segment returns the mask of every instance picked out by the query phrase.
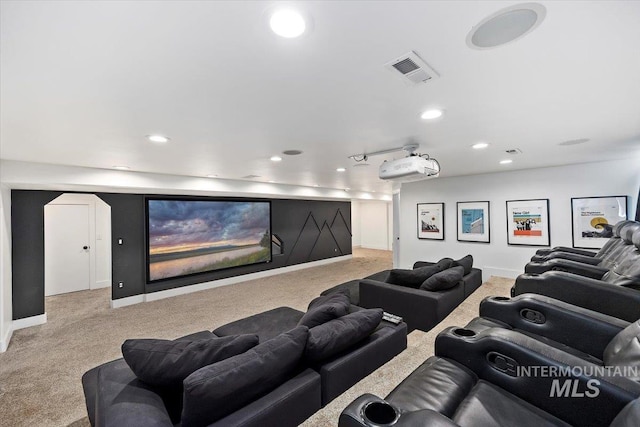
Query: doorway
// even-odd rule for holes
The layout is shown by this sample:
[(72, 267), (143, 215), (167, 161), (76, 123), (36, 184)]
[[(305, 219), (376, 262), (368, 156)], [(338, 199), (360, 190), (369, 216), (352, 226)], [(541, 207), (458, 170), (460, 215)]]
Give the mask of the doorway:
[(110, 206), (96, 196), (89, 194), (76, 194), (66, 193), (44, 206), (45, 246), (45, 297), (83, 290), (111, 287), (111, 215)]

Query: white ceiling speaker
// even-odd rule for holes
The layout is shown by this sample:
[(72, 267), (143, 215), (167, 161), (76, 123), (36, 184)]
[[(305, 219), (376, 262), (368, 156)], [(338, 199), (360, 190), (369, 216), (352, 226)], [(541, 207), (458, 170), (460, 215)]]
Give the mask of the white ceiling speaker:
[(503, 45), (520, 39), (540, 25), (546, 16), (546, 9), (543, 5), (535, 3), (523, 3), (504, 8), (493, 14), (487, 17), (474, 26), (468, 34), (466, 40), (467, 45), (474, 49), (489, 49)]

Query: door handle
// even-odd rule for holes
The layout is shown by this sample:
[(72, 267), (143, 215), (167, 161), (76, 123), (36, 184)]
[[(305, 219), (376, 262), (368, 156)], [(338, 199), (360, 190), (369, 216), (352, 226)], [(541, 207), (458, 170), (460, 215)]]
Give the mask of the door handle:
[(83, 249), (85, 250), (90, 249), (90, 246), (85, 245), (84, 247), (83, 245)]

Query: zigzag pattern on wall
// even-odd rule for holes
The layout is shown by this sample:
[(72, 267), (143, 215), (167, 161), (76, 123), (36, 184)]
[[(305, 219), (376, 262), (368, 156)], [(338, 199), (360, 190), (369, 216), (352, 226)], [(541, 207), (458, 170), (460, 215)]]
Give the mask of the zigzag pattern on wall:
[(294, 243), (287, 259), (287, 264), (294, 264), (318, 260), (326, 258), (327, 248), (333, 247), (334, 251), (341, 255), (348, 253), (346, 245), (350, 247), (351, 237), (352, 235), (348, 225), (340, 209), (337, 209), (330, 224), (325, 220), (320, 227), (311, 210), (308, 214), (303, 226)]

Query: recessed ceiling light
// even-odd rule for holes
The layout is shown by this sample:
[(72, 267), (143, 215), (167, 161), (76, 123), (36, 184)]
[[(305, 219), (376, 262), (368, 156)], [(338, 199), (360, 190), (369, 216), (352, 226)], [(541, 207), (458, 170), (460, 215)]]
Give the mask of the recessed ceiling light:
[(480, 142), (473, 145), (472, 146), (473, 149), (483, 149), (488, 147), (489, 145), (489, 144), (484, 142)]
[(340, 167), (335, 170), (338, 172), (344, 172), (347, 170), (343, 167)]
[(283, 159), (279, 156), (275, 156), (275, 155), (270, 158), (271, 161), (278, 162), (282, 160)]
[(474, 49), (488, 49), (503, 45), (514, 41), (520, 39), (540, 25), (546, 15), (546, 8), (540, 4), (534, 3), (525, 3), (510, 6), (502, 9), (487, 17), (474, 26), (468, 34), (466, 40), (467, 45)]
[(295, 11), (287, 9), (276, 11), (270, 18), (270, 26), (273, 32), (282, 37), (289, 38), (294, 38), (303, 34), (306, 28), (306, 25), (304, 19), (301, 14)]
[(165, 143), (169, 141), (170, 140), (168, 137), (161, 135), (147, 135), (147, 139), (152, 142), (159, 143)]
[(502, 160), (498, 163), (503, 164), (509, 164), (513, 162), (513, 160), (509, 159), (504, 159), (506, 160)]
[(205, 176), (209, 178), (215, 178), (219, 176), (216, 174), (209, 174)]
[(122, 170), (130, 170), (130, 167), (126, 166), (119, 165), (115, 165), (114, 164), (113, 169)]
[(443, 115), (443, 111), (438, 109), (432, 109), (424, 111), (421, 115), (421, 118), (425, 120), (430, 120), (438, 118), (442, 116)]
[(344, 189), (344, 191), (348, 191), (352, 189), (348, 187)]
[(275, 183), (275, 180), (270, 180), (267, 182), (271, 183)]
[(313, 187), (319, 187), (319, 185), (318, 184), (314, 184)]

